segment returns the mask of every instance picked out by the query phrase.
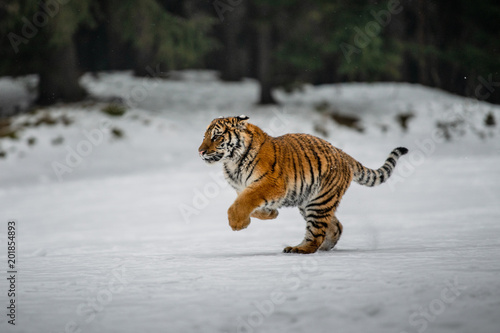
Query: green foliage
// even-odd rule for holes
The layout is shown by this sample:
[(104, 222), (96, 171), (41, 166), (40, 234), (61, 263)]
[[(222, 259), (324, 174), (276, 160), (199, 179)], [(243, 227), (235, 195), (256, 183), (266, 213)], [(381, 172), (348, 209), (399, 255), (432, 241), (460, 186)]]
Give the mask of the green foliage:
[[(74, 41), (75, 34), (82, 29), (92, 30), (104, 26), (116, 36), (124, 43), (132, 46), (138, 54), (146, 53), (151, 56), (150, 61), (166, 64), (169, 69), (180, 69), (201, 64), (203, 57), (217, 45), (214, 39), (207, 36), (216, 19), (200, 15), (188, 19), (169, 13), (155, 0), (111, 0), (107, 1), (89, 0), (70, 1), (58, 5), (54, 15), (49, 15), (42, 9), (40, 0), (26, 0), (22, 1), (11, 1), (0, 5), (0, 36), (7, 37), (10, 32), (24, 39), (18, 46), (18, 50), (14, 50), (8, 38), (0, 39), (0, 72), (17, 74), (13, 67), (19, 67), (19, 73), (36, 72), (45, 65), (43, 57), (54, 49), (63, 47)], [(22, 33), (27, 21), (37, 30), (35, 34), (26, 38)], [(38, 12), (49, 18), (41, 27), (32, 24)]]
[[(384, 25), (373, 14), (388, 10), (389, 0), (372, 1), (364, 0), (257, 0), (241, 3), (224, 14), (231, 15), (238, 10), (245, 21), (238, 22), (238, 41), (227, 47), (236, 48), (250, 68), (241, 69), (242, 73), (254, 75), (259, 69), (257, 31), (268, 31), (272, 46), (262, 54), (271, 54), (273, 83), (294, 89), (304, 82), (320, 82), (405, 80), (437, 86), (456, 92), (472, 95), (479, 83), (477, 77), (498, 79), (500, 64), (500, 51), (498, 44), (500, 37), (500, 7), (497, 0), (442, 2), (400, 1), (404, 11), (393, 17)], [(68, 1), (59, 5), (56, 13), (31, 37), (19, 44), (18, 50), (11, 46), (8, 35), (14, 33), (21, 36), (26, 23), (33, 22), (35, 14), (41, 11), (45, 0), (8, 0), (0, 2), (0, 43), (0, 74), (16, 75), (30, 73), (40, 73), (41, 69), (68, 65), (64, 58), (48, 65), (49, 57), (75, 40), (81, 48), (88, 47), (90, 54), (103, 53), (98, 60), (105, 69), (110, 58), (107, 54), (125, 52), (126, 61), (122, 64), (115, 60), (115, 67), (138, 65), (134, 69), (139, 74), (141, 68), (160, 66), (164, 71), (202, 66), (204, 58), (219, 46), (213, 36), (217, 36), (224, 40), (224, 29), (211, 30), (218, 21), (210, 1), (208, 5), (194, 1), (138, 0), (88, 0)], [(103, 38), (97, 43), (81, 42), (82, 30), (85, 38)], [(179, 9), (175, 14), (167, 9), (174, 1)], [(467, 75), (467, 82), (459, 81)]]
[[(315, 77), (331, 63), (337, 64), (336, 73), (331, 76), (350, 80), (358, 80), (371, 81), (385, 79), (397, 80), (400, 76), (398, 69), (402, 61), (402, 46), (397, 41), (387, 38), (384, 33), (385, 27), (377, 23), (370, 12), (388, 8), (386, 0), (374, 6), (364, 1), (344, 1), (330, 2), (317, 0), (295, 8), (297, 13), (288, 17), (294, 22), (286, 21), (281, 23), (280, 30), (284, 34), (283, 42), (278, 45), (274, 55), (278, 63), (278, 69), (282, 72), (300, 76)], [(368, 23), (377, 24), (379, 31), (373, 36), (368, 36), (364, 29)], [(361, 46), (356, 43), (360, 30), (364, 36), (366, 43)], [(348, 54), (342, 49), (342, 45), (348, 45), (354, 51)]]
[(108, 115), (116, 117), (125, 115), (126, 109), (124, 106), (116, 104), (109, 104), (107, 105), (101, 109), (102, 112)]
[[(27, 73), (37, 67), (31, 63), (34, 61), (33, 51), (29, 50), (24, 43), (19, 46), (20, 53), (16, 53), (11, 44), (9, 37), (12, 38), (13, 34), (22, 37), (21, 30), (24, 24), (23, 18), (30, 20), (37, 9), (38, 5), (38, 1), (33, 0), (15, 1), (11, 0), (0, 4), (0, 76), (4, 73)], [(38, 46), (35, 42), (31, 46), (36, 47)], [(30, 52), (22, 52), (28, 50)]]
[[(92, 28), (96, 26), (97, 23), (93, 14), (92, 9), (97, 7), (97, 3), (93, 0), (80, 0), (76, 1), (70, 1), (65, 4), (60, 5), (58, 13), (54, 17), (50, 19), (48, 28), (49, 40), (50, 46), (55, 47), (65, 46), (71, 42), (75, 33), (80, 27), (85, 26)], [(40, 2), (35, 0), (31, 1)]]
[(339, 74), (344, 74), (349, 80), (376, 81), (385, 79), (394, 80), (398, 80), (400, 77), (399, 67), (402, 62), (402, 58), (399, 45), (396, 41), (390, 40), (384, 40), (380, 35), (371, 39), (370, 43), (366, 47), (361, 49), (359, 54), (352, 55), (351, 61), (345, 60), (341, 62), (338, 70)]
[[(374, 81), (384, 79), (398, 80), (400, 75), (398, 68), (402, 61), (401, 50), (401, 45), (396, 41), (387, 37), (384, 32), (386, 27), (375, 19), (372, 13), (387, 9), (389, 1), (382, 1), (376, 5), (370, 4), (365, 1), (358, 1), (353, 3), (346, 1), (333, 13), (335, 24), (331, 29), (329, 50), (339, 55), (340, 60), (338, 70), (339, 74), (350, 80)], [(354, 51), (346, 53), (342, 46), (346, 47), (347, 44)]]
[(497, 72), (500, 67), (500, 51), (498, 47), (498, 41), (500, 38), (500, 8), (497, 1), (493, 0), (488, 0), (473, 2), (462, 0), (456, 4), (462, 8), (462, 19), (466, 28), (461, 34), (460, 39), (457, 39), (449, 48), (444, 51), (444, 57), (449, 59), (460, 66), (467, 68), (473, 68), (479, 73), (485, 75), (489, 73)]
[(169, 69), (180, 69), (199, 64), (207, 52), (211, 50), (215, 43), (213, 39), (208, 37), (208, 32), (215, 21), (215, 18), (195, 17), (188, 20), (171, 14), (166, 11), (154, 0), (145, 0), (139, 1), (129, 0), (125, 1), (111, 0), (109, 6), (114, 9), (111, 11), (110, 24), (111, 28), (122, 38), (123, 42), (130, 42), (137, 50), (152, 50), (154, 58), (158, 61), (166, 64)]

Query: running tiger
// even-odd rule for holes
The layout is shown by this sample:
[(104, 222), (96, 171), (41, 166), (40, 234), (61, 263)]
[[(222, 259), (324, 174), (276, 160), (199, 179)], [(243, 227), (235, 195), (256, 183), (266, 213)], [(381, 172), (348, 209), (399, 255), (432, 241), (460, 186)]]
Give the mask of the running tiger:
[(297, 206), (306, 221), (306, 231), (305, 238), (299, 245), (285, 248), (282, 252), (291, 253), (313, 253), (318, 250), (330, 250), (336, 245), (342, 233), (343, 226), (335, 216), (335, 211), (352, 180), (360, 184), (372, 187), (381, 184), (389, 178), (399, 158), (409, 151), (405, 148), (397, 148), (392, 151), (382, 167), (376, 170), (367, 168), (346, 153), (320, 138), (306, 134), (288, 134), (278, 137), (271, 137), (258, 127), (247, 122), (249, 118), (245, 116), (215, 118), (206, 130), (203, 141), (199, 149), (199, 155), (208, 164), (223, 162), (224, 173), (228, 182), (236, 191), (238, 195), (228, 211), (229, 224), (233, 230), (241, 230), (249, 225), (252, 217), (260, 219), (275, 219), (278, 215), (278, 208)]

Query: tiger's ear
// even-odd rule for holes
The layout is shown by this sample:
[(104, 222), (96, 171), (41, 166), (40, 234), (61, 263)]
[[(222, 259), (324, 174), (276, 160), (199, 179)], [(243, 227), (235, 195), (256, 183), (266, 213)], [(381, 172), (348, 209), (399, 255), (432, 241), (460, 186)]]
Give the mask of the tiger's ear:
[(240, 116), (235, 117), (236, 122), (235, 123), (235, 127), (242, 129), (246, 127), (247, 122), (249, 118), (249, 117), (244, 115), (240, 115)]

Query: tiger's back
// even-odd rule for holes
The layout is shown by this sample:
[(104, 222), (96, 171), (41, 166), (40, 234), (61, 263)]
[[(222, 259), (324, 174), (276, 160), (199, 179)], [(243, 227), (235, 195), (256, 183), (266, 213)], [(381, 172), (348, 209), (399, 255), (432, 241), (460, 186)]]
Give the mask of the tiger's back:
[[(285, 185), (285, 194), (280, 203), (282, 206), (291, 207), (296, 206), (301, 207), (315, 197), (321, 190), (330, 185), (344, 187), (348, 187), (352, 178), (352, 173), (346, 161), (342, 156), (342, 152), (323, 139), (307, 134), (288, 134), (275, 138), (271, 138), (271, 142), (275, 145), (275, 150), (274, 155), (276, 159), (276, 165), (274, 173), (276, 177), (282, 178)], [(271, 166), (271, 172), (274, 170)]]
[(393, 151), (382, 167), (377, 170), (368, 169), (339, 149), (322, 139), (308, 134), (288, 134), (278, 137), (270, 137), (258, 127), (248, 123), (246, 116), (215, 119), (207, 129), (204, 140), (199, 149), (201, 157), (208, 163), (223, 161), (225, 176), (229, 183), (238, 193), (238, 197), (228, 211), (229, 224), (235, 230), (240, 230), (248, 226), (251, 217), (262, 219), (272, 219), (278, 216), (277, 208), (297, 206), (306, 221), (306, 235), (302, 243), (294, 247), (285, 247), (284, 252), (312, 253), (319, 249), (328, 250), (336, 244), (342, 232), (342, 226), (334, 214), (342, 197), (353, 179), (361, 184), (371, 186), (380, 184), (389, 177), (398, 158), (407, 152), (406, 148), (398, 148)]

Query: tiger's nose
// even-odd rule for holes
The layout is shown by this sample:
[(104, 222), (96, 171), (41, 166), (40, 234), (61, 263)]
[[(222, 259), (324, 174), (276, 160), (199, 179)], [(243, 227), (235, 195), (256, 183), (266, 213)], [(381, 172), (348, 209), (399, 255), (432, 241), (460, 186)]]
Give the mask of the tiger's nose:
[(199, 154), (202, 155), (204, 155), (206, 152), (206, 150), (199, 150)]

